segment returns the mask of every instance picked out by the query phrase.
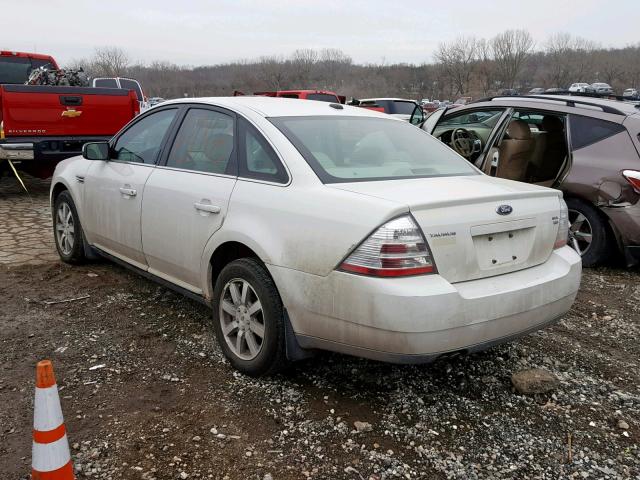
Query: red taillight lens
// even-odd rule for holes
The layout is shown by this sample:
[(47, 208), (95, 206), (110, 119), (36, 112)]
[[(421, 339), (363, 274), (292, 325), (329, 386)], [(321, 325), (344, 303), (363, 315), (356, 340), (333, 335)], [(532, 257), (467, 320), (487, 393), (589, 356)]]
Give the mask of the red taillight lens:
[(435, 273), (435, 268), (431, 254), (421, 231), (410, 215), (406, 215), (385, 223), (357, 247), (342, 263), (339, 267), (340, 270), (365, 275), (384, 277), (395, 277)]
[(624, 170), (623, 175), (628, 182), (629, 182), (636, 193), (640, 194), (640, 171), (630, 170)]

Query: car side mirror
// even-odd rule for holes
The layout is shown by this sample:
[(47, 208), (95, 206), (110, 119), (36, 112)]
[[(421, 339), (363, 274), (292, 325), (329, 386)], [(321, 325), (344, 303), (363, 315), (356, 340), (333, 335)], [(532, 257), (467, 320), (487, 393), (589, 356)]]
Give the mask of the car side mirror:
[(416, 105), (412, 114), (410, 118), (410, 123), (414, 125), (419, 125), (425, 120), (424, 116), (424, 112), (421, 106), (420, 105)]
[(98, 160), (105, 161), (109, 160), (110, 147), (108, 142), (91, 142), (83, 145), (82, 151), (82, 155), (84, 159), (91, 160)]

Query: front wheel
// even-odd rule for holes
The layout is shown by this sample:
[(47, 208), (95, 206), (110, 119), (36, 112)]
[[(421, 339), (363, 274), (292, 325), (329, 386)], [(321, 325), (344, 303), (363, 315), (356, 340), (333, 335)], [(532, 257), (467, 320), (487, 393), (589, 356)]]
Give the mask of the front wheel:
[(284, 309), (277, 289), (266, 268), (258, 260), (251, 258), (243, 258), (232, 262), (223, 268), (215, 283), (212, 306), (213, 310), (213, 327), (219, 344), (225, 356), (236, 369), (251, 376), (260, 376), (273, 374), (282, 369), (286, 363)]
[(75, 205), (71, 196), (68, 191), (63, 191), (56, 197), (53, 208), (53, 224), (54, 236), (56, 248), (61, 259), (64, 263), (76, 264), (83, 263), (86, 259), (84, 253), (84, 238), (82, 229)]
[(607, 224), (603, 216), (596, 208), (589, 204), (580, 200), (569, 198), (565, 200), (568, 208), (569, 222), (569, 244), (581, 255), (583, 266), (588, 267), (592, 267), (602, 263), (610, 256), (611, 243)]

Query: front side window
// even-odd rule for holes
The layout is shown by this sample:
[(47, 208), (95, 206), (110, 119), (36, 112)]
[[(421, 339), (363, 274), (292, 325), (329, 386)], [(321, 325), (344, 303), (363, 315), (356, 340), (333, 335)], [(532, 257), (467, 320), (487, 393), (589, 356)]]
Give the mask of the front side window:
[(167, 161), (167, 166), (182, 169), (215, 174), (230, 174), (233, 167), (232, 160), (234, 145), (234, 122), (231, 116), (214, 110), (191, 108), (184, 119), (176, 137)]
[(153, 113), (142, 118), (136, 122), (121, 135), (117, 140), (113, 149), (113, 160), (125, 161), (148, 164), (154, 164), (160, 151), (165, 136), (176, 114), (177, 109), (169, 109)]
[(572, 150), (576, 150), (592, 144), (619, 133), (625, 130), (623, 126), (619, 124), (595, 118), (577, 115), (570, 115), (570, 129)]
[(287, 173), (278, 158), (274, 150), (257, 130), (244, 119), (241, 122), (240, 158), (240, 176), (248, 178), (279, 183), (286, 183), (288, 179)]
[(322, 181), (326, 183), (378, 180), (401, 178), (416, 178), (464, 175), (474, 175), (478, 172), (467, 162), (431, 136), (407, 122), (401, 122), (397, 120), (365, 117), (308, 116), (310, 117), (287, 117), (271, 118), (270, 121), (281, 130), (299, 151)]

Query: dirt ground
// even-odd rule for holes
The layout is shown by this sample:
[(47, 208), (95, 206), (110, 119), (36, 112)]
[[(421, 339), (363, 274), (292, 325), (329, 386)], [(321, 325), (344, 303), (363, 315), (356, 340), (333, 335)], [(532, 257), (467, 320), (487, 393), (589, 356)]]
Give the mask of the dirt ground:
[[(348, 479), (611, 478), (631, 479), (640, 477), (640, 271), (609, 267), (585, 271), (579, 297), (571, 311), (557, 325), (512, 343), (473, 356), (449, 358), (426, 366), (396, 366), (326, 353), (293, 365), (286, 373), (270, 379), (251, 379), (233, 371), (220, 354), (209, 328), (210, 312), (204, 307), (106, 261), (73, 268), (44, 255), (20, 262), (6, 260), (14, 247), (6, 242), (14, 234), (0, 238), (0, 269), (0, 469), (5, 479), (27, 479), (30, 470), (35, 362), (46, 357), (53, 360), (78, 479)], [(547, 394), (528, 396), (515, 393), (510, 380), (512, 373), (531, 367), (546, 368), (560, 379), (559, 387)], [(0, 183), (0, 202), (29, 203), (27, 196)], [(0, 231), (23, 213), (5, 208), (0, 219)], [(36, 225), (43, 239), (49, 233), (48, 218), (42, 215)], [(46, 203), (46, 188), (33, 188), (34, 201)], [(355, 421), (371, 424), (358, 433)], [(69, 303), (45, 303), (87, 297)]]

